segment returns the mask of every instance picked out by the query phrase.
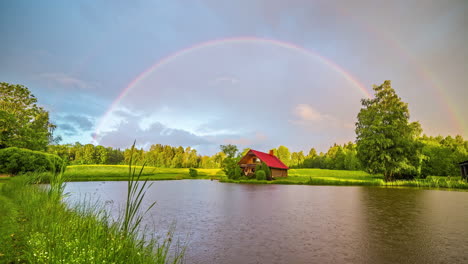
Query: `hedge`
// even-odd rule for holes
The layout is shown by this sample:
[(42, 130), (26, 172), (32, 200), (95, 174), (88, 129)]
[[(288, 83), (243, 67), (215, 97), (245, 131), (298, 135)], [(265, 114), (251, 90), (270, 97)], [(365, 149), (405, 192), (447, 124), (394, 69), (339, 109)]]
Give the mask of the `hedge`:
[(0, 173), (12, 174), (15, 175), (24, 173), (29, 172), (55, 172), (57, 173), (61, 171), (63, 165), (63, 161), (60, 157), (56, 155), (38, 151), (32, 151), (32, 150), (14, 147), (9, 147), (11, 148), (0, 149)]

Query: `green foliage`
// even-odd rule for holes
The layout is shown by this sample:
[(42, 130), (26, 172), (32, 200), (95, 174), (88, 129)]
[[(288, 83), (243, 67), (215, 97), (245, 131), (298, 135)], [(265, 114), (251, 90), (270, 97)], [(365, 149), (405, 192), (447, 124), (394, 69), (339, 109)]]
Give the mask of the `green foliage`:
[(226, 175), (229, 179), (239, 179), (242, 175), (242, 171), (238, 164), (240, 157), (236, 157), (236, 156), (238, 152), (238, 148), (234, 145), (229, 145), (221, 145), (220, 147), (222, 152), (226, 154), (226, 159), (225, 157), (222, 163), (222, 168)]
[(421, 170), (423, 175), (455, 176), (460, 175), (460, 169), (458, 163), (463, 161), (468, 160), (468, 141), (466, 141), (458, 134), (454, 139), (450, 136), (443, 138), (442, 136), (434, 137), (429, 137), (424, 135), (420, 140), (423, 145), (422, 153), (423, 155), (422, 166)]
[(230, 144), (226, 145), (220, 145), (220, 148), (222, 152), (226, 154), (227, 158), (235, 158), (238, 152), (238, 150), (237, 146)]
[(392, 181), (399, 177), (412, 176), (417, 175), (420, 168), (420, 155), (421, 145), (416, 139), (421, 132), (420, 124), (416, 122), (409, 123), (409, 114), (408, 105), (401, 101), (392, 87), (390, 81), (385, 81), (381, 86), (374, 86), (375, 98), (362, 100), (363, 107), (358, 114), (358, 122), (356, 123), (357, 145), (357, 155), (366, 170), (371, 173), (383, 173), (385, 181)]
[(4, 173), (16, 175), (28, 172), (60, 172), (63, 166), (63, 162), (61, 158), (56, 155), (51, 154), (38, 151), (33, 151), (31, 150), (13, 147), (9, 147), (11, 148), (0, 149), (0, 173)]
[[(459, 174), (458, 162), (468, 160), (468, 143), (461, 136), (451, 137), (430, 137), (424, 136), (418, 140), (424, 146), (420, 155), (421, 163), (420, 171), (420, 175), (446, 175), (454, 176)], [(165, 146), (160, 144), (155, 144), (147, 151), (141, 149), (135, 150), (135, 163), (140, 166), (145, 160), (148, 166), (163, 168), (221, 168), (227, 155), (222, 151), (211, 156), (200, 156), (195, 149), (188, 147), (184, 149), (180, 147)], [(315, 168), (341, 170), (364, 170), (357, 156), (357, 145), (351, 142), (342, 145), (334, 144), (324, 153), (319, 153), (312, 147), (305, 156), (304, 151), (291, 152), (289, 168)], [(89, 144), (85, 145), (76, 143), (61, 145), (49, 145), (47, 151), (60, 156), (71, 164), (123, 164), (129, 160), (129, 150), (123, 150)], [(244, 148), (243, 152), (249, 150)], [(267, 173), (267, 169), (263, 168)]]
[(259, 180), (266, 180), (267, 178), (266, 174), (264, 170), (259, 170), (255, 172), (256, 179)]
[(402, 180), (390, 181), (385, 181), (383, 175), (377, 175), (369, 174), (363, 171), (332, 170), (320, 169), (291, 169), (288, 174), (288, 177), (274, 180), (276, 181), (260, 181), (248, 179), (239, 179), (235, 180), (229, 179), (221, 179), (220, 182), (245, 183), (254, 184), (258, 183), (267, 184), (281, 184), (304, 185), (326, 185), (349, 186), (375, 186), (398, 187), (403, 186), (423, 188), (441, 188), (464, 189), (468, 189), (468, 182), (461, 179), (461, 177), (444, 177), (430, 176), (425, 179)]
[(0, 84), (0, 148), (15, 147), (25, 148), (35, 150), (45, 150), (48, 143), (52, 141), (52, 133), (56, 125), (49, 123), (49, 113), (37, 105), (37, 100), (33, 94), (25, 87), (21, 85), (15, 85), (4, 82)]
[(198, 172), (197, 170), (193, 168), (189, 168), (189, 175), (192, 177), (196, 177), (198, 176)]
[[(296, 168), (317, 168), (324, 169), (347, 170), (363, 170), (359, 160), (357, 157), (356, 145), (351, 142), (346, 143), (343, 146), (335, 144), (329, 148), (327, 152), (318, 154), (314, 148), (310, 150), (308, 155), (303, 159), (302, 163), (295, 164), (291, 167)], [(294, 157), (294, 152), (292, 156)]]
[(63, 182), (58, 179), (53, 180), (56, 187), (51, 191), (29, 184), (29, 178), (21, 176), (13, 178), (0, 189), (0, 263), (159, 263), (181, 263), (183, 251), (172, 255), (169, 251), (172, 241), (172, 230), (163, 240), (158, 240), (135, 233), (123, 233), (120, 227), (120, 222), (116, 222), (103, 208), (95, 204), (78, 204), (71, 208), (67, 206), (58, 199), (63, 193)]
[(270, 167), (267, 166), (266, 163), (262, 162), (260, 167), (260, 171), (261, 170), (265, 172), (265, 176), (267, 180), (271, 180), (272, 179)]
[[(238, 179), (242, 177), (242, 173), (243, 173), (241, 168), (238, 166), (236, 166), (234, 169), (234, 173), (232, 179)], [(237, 162), (235, 163), (237, 164)]]
[(276, 155), (285, 165), (289, 166), (291, 163), (291, 154), (288, 148), (284, 146), (279, 146), (278, 149), (274, 150), (275, 157)]
[(121, 222), (121, 226), (120, 228), (124, 235), (125, 236), (131, 236), (136, 234), (139, 229), (142, 220), (144, 216), (156, 203), (156, 202), (151, 203), (146, 209), (145, 211), (142, 211), (141, 205), (143, 200), (146, 195), (147, 190), (151, 187), (152, 184), (148, 184), (148, 179), (140, 182), (141, 177), (145, 166), (145, 164), (139, 168), (138, 173), (136, 167), (134, 167), (133, 159), (133, 155), (135, 148), (135, 141), (130, 150), (131, 151), (130, 156), (129, 165), (128, 167), (129, 171), (127, 185), (127, 196), (125, 209), (125, 213)]
[[(220, 168), (225, 155), (224, 153), (218, 153), (210, 157), (206, 156), (199, 156), (196, 150), (189, 147), (185, 148), (180, 147), (164, 146), (159, 144), (151, 145), (150, 150), (134, 149), (134, 163), (141, 166), (145, 161), (148, 166), (164, 168), (216, 168)], [(78, 142), (74, 144), (56, 145), (49, 145), (47, 151), (58, 155), (72, 164), (80, 165), (85, 164), (125, 164), (129, 162), (130, 156), (130, 149), (122, 150), (109, 147), (97, 146), (90, 144), (83, 145)]]

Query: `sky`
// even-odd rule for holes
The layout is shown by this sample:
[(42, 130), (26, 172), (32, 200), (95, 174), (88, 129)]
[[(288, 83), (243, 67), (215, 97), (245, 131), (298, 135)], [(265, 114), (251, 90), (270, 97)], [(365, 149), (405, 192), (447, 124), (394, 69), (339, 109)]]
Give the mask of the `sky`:
[(90, 143), (126, 149), (136, 140), (138, 146), (147, 148), (154, 143), (195, 147), (200, 154), (210, 155), (218, 151), (221, 144), (236, 144), (240, 150), (247, 147), (265, 151), (283, 144), (293, 151), (308, 150), (312, 147), (324, 152), (335, 143), (341, 144), (355, 140), (354, 128), (361, 105), (360, 100), (372, 96), (372, 87), (390, 79), (398, 95), (409, 105), (411, 121), (419, 121), (427, 135), (460, 135), (468, 139), (468, 86), (468, 0), (433, 0), (387, 1), (238, 0), (234, 1), (213, 0), (121, 1), (117, 0), (61, 1), (7, 1), (0, 1), (0, 82), (26, 85), (38, 99), (38, 103), (50, 112), (51, 121), (58, 126), (54, 134), (62, 137), (62, 143)]

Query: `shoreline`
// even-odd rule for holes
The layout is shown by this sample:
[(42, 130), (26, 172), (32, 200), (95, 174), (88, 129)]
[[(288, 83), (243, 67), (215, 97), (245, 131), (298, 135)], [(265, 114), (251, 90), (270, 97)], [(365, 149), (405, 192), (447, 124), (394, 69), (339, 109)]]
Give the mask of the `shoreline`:
[[(280, 178), (279, 177), (272, 181), (258, 181), (255, 179), (242, 178), (237, 180), (227, 179), (224, 173), (221, 169), (197, 169), (199, 175), (195, 177), (189, 176), (189, 168), (165, 168), (145, 167), (141, 176), (141, 180), (157, 181), (178, 180), (217, 180), (223, 183), (252, 184), (306, 185), (329, 186), (358, 186), (399, 187), (450, 190), (468, 190), (468, 182), (461, 180), (460, 176), (456, 177), (440, 176), (429, 176), (425, 179), (405, 180), (399, 180), (392, 182), (385, 182), (381, 175), (371, 175), (365, 172), (361, 171), (327, 170), (323, 169), (291, 169), (288, 177)], [(124, 165), (73, 165), (66, 168), (63, 179), (67, 182), (106, 181), (128, 181), (128, 166)], [(37, 181), (47, 183), (50, 179), (50, 174), (44, 173), (40, 175)], [(0, 177), (0, 184), (8, 181), (12, 177)]]

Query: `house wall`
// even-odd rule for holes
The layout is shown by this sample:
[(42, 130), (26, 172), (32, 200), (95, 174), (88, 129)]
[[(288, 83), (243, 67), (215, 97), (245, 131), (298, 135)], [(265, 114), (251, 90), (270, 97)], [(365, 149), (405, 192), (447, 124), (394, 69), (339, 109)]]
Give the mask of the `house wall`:
[(468, 164), (464, 165), (466, 164), (464, 164), (460, 166), (461, 171), (461, 175), (462, 179), (468, 179)]
[(272, 176), (273, 177), (287, 177), (288, 175), (288, 171), (283, 169), (270, 168)]

